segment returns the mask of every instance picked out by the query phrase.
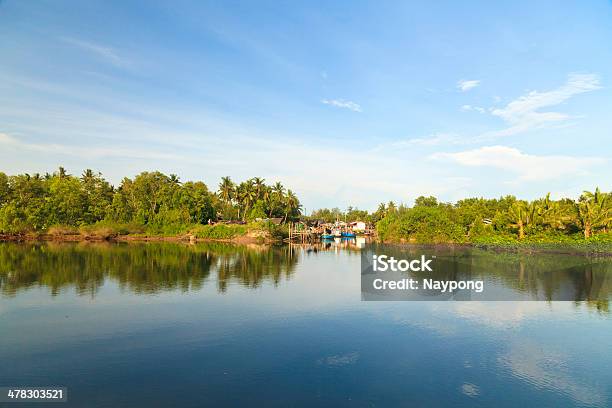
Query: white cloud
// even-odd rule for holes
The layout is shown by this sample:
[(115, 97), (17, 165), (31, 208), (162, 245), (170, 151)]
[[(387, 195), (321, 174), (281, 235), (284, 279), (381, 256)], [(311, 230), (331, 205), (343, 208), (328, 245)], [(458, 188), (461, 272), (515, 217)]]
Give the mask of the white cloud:
[(492, 109), (491, 114), (501, 118), (511, 126), (502, 130), (486, 133), (482, 138), (488, 138), (512, 135), (534, 129), (541, 128), (568, 120), (571, 116), (563, 113), (555, 112), (540, 112), (539, 109), (558, 105), (576, 95), (599, 89), (600, 85), (598, 77), (592, 74), (570, 74), (566, 83), (557, 89), (545, 92), (533, 91), (511, 102), (503, 108)]
[(586, 174), (589, 167), (606, 162), (603, 158), (560, 156), (541, 156), (526, 154), (514, 148), (496, 145), (498, 146), (487, 146), (467, 151), (452, 153), (436, 153), (430, 157), (437, 159), (446, 159), (451, 160), (461, 165), (475, 167), (492, 167), (512, 172), (518, 174), (520, 180), (528, 181), (545, 180), (571, 175)]
[(354, 102), (341, 99), (337, 99), (331, 100), (323, 99), (321, 102), (324, 104), (334, 106), (340, 108), (347, 109), (351, 110), (355, 112), (362, 112), (361, 106), (358, 104)]
[(475, 111), (479, 113), (484, 113), (487, 111), (483, 108), (478, 106), (467, 105), (463, 105), (461, 108), (462, 111)]
[(68, 37), (61, 37), (61, 40), (67, 43), (77, 47), (101, 57), (109, 62), (114, 65), (118, 66), (122, 66), (127, 65), (128, 61), (121, 57), (120, 57), (114, 49), (109, 47)]
[(0, 144), (11, 146), (20, 149), (25, 149), (44, 152), (50, 154), (55, 154), (75, 156), (83, 158), (110, 157), (121, 157), (139, 159), (154, 159), (162, 160), (175, 159), (173, 160), (181, 159), (181, 157), (173, 154), (123, 147), (85, 147), (73, 146), (51, 143), (30, 143), (24, 142), (4, 133), (0, 133)]
[(463, 92), (465, 92), (470, 90), (480, 85), (480, 80), (461, 80), (457, 82), (457, 87)]
[(403, 148), (415, 146), (432, 146), (446, 144), (450, 144), (454, 145), (463, 143), (459, 136), (455, 134), (443, 133), (438, 133), (422, 138), (415, 138), (394, 142), (389, 145), (379, 147), (379, 149), (383, 149), (388, 147), (397, 148)]

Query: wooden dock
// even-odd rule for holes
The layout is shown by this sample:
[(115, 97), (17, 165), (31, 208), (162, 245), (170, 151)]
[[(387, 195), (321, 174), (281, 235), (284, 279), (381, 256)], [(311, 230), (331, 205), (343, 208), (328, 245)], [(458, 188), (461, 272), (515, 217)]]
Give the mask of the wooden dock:
[[(283, 241), (293, 243), (309, 243), (321, 241), (321, 235), (326, 232), (326, 226), (322, 225), (317, 227), (309, 226), (302, 222), (296, 223), (288, 223), (288, 237)], [(375, 235), (375, 230), (369, 226), (366, 230), (356, 234), (359, 236), (368, 236), (370, 237)], [(331, 228), (328, 224), (327, 229)]]
[(289, 223), (289, 237), (284, 241), (291, 242), (298, 242), (305, 243), (318, 241), (322, 232), (317, 228), (313, 227), (309, 227), (302, 223)]

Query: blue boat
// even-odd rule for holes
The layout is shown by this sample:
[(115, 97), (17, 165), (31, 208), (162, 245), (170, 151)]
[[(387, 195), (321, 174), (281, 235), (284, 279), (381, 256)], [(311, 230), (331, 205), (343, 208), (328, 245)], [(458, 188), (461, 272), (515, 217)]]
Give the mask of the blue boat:
[(321, 234), (321, 239), (326, 240), (333, 240), (334, 238), (335, 237), (331, 234)]
[(352, 232), (342, 232), (342, 237), (347, 238), (352, 238), (356, 237), (356, 234)]

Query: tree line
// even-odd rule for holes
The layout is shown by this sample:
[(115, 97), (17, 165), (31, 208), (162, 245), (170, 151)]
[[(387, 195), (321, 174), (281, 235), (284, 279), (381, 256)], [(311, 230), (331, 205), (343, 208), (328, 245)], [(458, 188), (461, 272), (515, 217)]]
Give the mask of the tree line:
[(150, 227), (157, 231), (168, 233), (183, 231), (190, 226), (221, 220), (246, 222), (259, 219), (276, 218), (286, 222), (307, 218), (327, 221), (365, 221), (375, 225), (380, 239), (388, 241), (502, 243), (515, 241), (552, 242), (570, 240), (609, 239), (612, 228), (612, 195), (597, 188), (593, 192), (585, 191), (577, 200), (569, 199), (552, 200), (549, 195), (533, 201), (520, 200), (513, 196), (507, 196), (496, 199), (472, 198), (461, 200), (453, 204), (440, 202), (434, 197), (418, 197), (412, 207), (392, 202), (380, 204), (375, 212), (370, 212), (350, 207), (344, 212), (337, 208), (316, 210), (308, 217), (302, 217), (302, 207), (297, 196), (278, 182), (268, 186), (263, 178), (256, 177), (237, 183), (229, 177), (222, 178), (216, 191), (210, 191), (204, 182), (182, 182), (175, 174), (166, 175), (158, 171), (141, 173), (133, 178), (124, 178), (116, 188), (100, 174), (88, 169), (79, 176), (70, 175), (61, 167), (52, 174), (22, 174), (10, 176), (0, 172), (0, 233), (13, 233), (45, 231), (56, 225), (78, 227), (103, 223), (132, 224)]
[(566, 198), (552, 201), (549, 194), (542, 198), (531, 201), (521, 200), (513, 196), (506, 196), (498, 199), (470, 198), (461, 200), (453, 204), (440, 202), (434, 197), (418, 197), (413, 207), (397, 206), (392, 202), (380, 205), (374, 215), (379, 235), (382, 239), (393, 240), (407, 239), (422, 242), (448, 242), (499, 243), (520, 241), (533, 242), (557, 242), (594, 239), (611, 240), (612, 222), (612, 197), (610, 193), (603, 192), (598, 188), (593, 192), (586, 191), (576, 200)]
[(315, 210), (310, 218), (331, 222), (339, 220), (348, 222), (360, 220), (376, 225), (379, 238), (386, 241), (411, 241), (428, 243), (443, 242), (468, 243), (498, 243), (522, 241), (535, 242), (554, 242), (574, 240), (612, 239), (609, 233), (612, 229), (612, 194), (600, 191), (598, 187), (594, 192), (585, 191), (577, 200), (568, 199), (552, 200), (549, 195), (532, 201), (520, 200), (513, 196), (506, 196), (498, 199), (470, 198), (461, 200), (453, 204), (440, 202), (434, 197), (418, 197), (411, 208), (403, 204), (398, 205), (392, 201), (388, 203), (381, 203), (373, 213), (349, 207), (345, 212), (337, 208)]
[(286, 221), (295, 219), (300, 216), (302, 207), (296, 195), (281, 184), (266, 185), (264, 179), (257, 177), (235, 184), (228, 176), (222, 179), (217, 192), (211, 190), (201, 181), (182, 182), (175, 174), (166, 175), (158, 171), (140, 173), (132, 179), (125, 177), (117, 187), (111, 185), (101, 174), (87, 168), (80, 177), (68, 174), (61, 166), (58, 171), (51, 174), (22, 174), (10, 176), (0, 172), (0, 232), (15, 233), (46, 230), (57, 225), (77, 227), (101, 222), (128, 223), (155, 226), (183, 226), (197, 224), (206, 224), (218, 220), (249, 221), (259, 218), (279, 217)]

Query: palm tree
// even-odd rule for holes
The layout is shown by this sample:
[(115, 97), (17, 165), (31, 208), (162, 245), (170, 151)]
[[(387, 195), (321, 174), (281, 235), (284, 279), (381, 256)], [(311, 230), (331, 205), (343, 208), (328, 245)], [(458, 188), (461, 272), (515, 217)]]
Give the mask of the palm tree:
[(284, 197), (285, 189), (281, 182), (276, 182), (273, 186), (269, 188), (269, 195), (270, 193), (269, 202), (269, 215), (271, 218), (277, 208), (281, 208), (284, 202)]
[(524, 201), (515, 201), (509, 209), (509, 214), (513, 221), (512, 226), (518, 228), (518, 235), (519, 239), (523, 239), (525, 236), (525, 228), (531, 224), (534, 223), (537, 212), (537, 205), (534, 203), (529, 204)]
[(255, 177), (252, 179), (252, 183), (254, 187), (257, 198), (257, 199), (261, 198), (261, 195), (265, 187), (265, 179), (259, 177)]
[[(227, 177), (222, 177), (221, 181), (219, 184), (218, 196), (222, 201), (225, 205), (226, 212), (231, 203), (232, 198), (233, 200), (234, 194), (234, 184), (229, 176), (225, 176)], [(228, 215), (224, 212), (224, 217)], [(231, 211), (230, 213), (230, 219), (231, 217)]]
[(234, 189), (234, 184), (229, 176), (225, 176), (227, 177), (222, 177), (221, 181), (219, 184), (219, 188), (218, 192), (219, 196), (224, 202), (229, 203), (233, 197)]
[(276, 182), (272, 188), (272, 189), (274, 193), (277, 197), (282, 198), (284, 194), (285, 189), (281, 182)]
[(288, 190), (285, 201), (285, 213), (284, 222), (286, 222), (289, 214), (293, 215), (297, 212), (298, 216), (302, 207), (296, 195), (290, 190)]
[(252, 180), (247, 180), (249, 181), (241, 183), (237, 190), (239, 190), (238, 199), (240, 203), (243, 207), (243, 220), (246, 220), (246, 215), (248, 211), (251, 206), (257, 199), (256, 189), (255, 188)]
[(273, 208), (272, 201), (272, 191), (271, 187), (264, 186), (264, 188), (262, 196), (264, 203), (267, 206), (268, 210), (268, 217), (271, 218)]
[(236, 203), (238, 212), (238, 219), (241, 219), (241, 215), (242, 200), (244, 187), (244, 183), (240, 183), (240, 185), (236, 185), (235, 184), (234, 189), (232, 194)]
[(94, 178), (95, 175), (92, 169), (86, 169), (83, 173), (81, 179), (82, 181), (86, 183), (90, 181)]
[(583, 230), (585, 239), (591, 237), (596, 229), (601, 227), (606, 228), (611, 219), (609, 206), (607, 206), (608, 194), (602, 193), (597, 187), (595, 192), (584, 191), (578, 202), (575, 206), (575, 209), (578, 220)]

